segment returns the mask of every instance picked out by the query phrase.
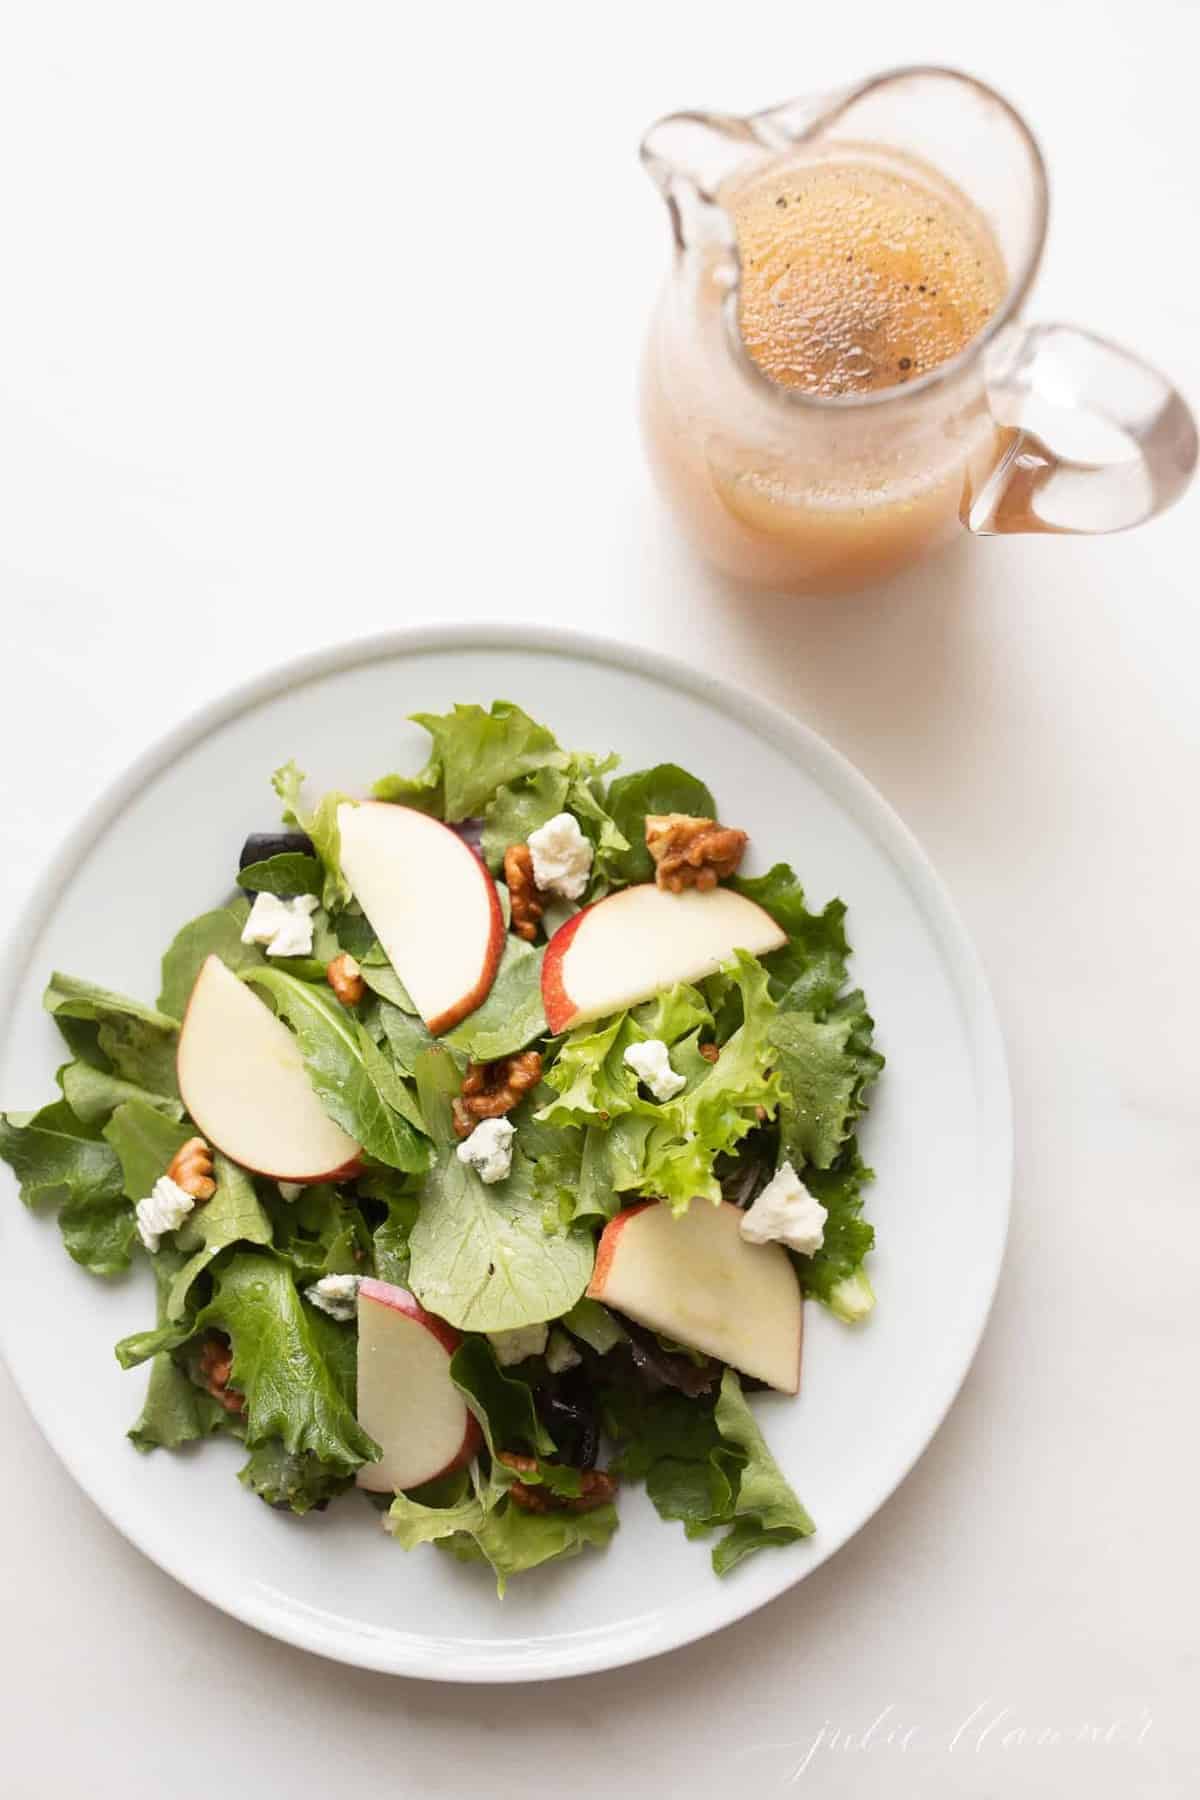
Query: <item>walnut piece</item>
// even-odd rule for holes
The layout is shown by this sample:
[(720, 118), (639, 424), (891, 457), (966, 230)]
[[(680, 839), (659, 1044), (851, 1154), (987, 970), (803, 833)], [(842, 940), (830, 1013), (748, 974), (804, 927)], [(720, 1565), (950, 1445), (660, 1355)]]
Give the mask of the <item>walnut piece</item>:
[(466, 1139), (481, 1120), (504, 1116), (540, 1081), (542, 1072), (542, 1055), (534, 1050), (526, 1050), (489, 1063), (469, 1062), (460, 1093), (453, 1101), (453, 1121), (456, 1135)]
[(716, 1064), (720, 1056), (720, 1048), (713, 1042), (699, 1044), (699, 1053), (709, 1064)]
[(365, 984), (359, 963), (351, 955), (343, 952), (329, 962), (326, 971), (326, 978), (338, 1000), (348, 1007), (356, 1005), (364, 998)]
[[(507, 1492), (514, 1504), (526, 1511), (543, 1514), (554, 1511), (585, 1512), (607, 1503), (615, 1497), (618, 1485), (616, 1477), (603, 1471), (589, 1470), (581, 1472), (581, 1490), (579, 1495), (571, 1498), (557, 1495), (547, 1488), (519, 1481), (512, 1484)], [(512, 1452), (498, 1452), (498, 1459), (519, 1474), (536, 1474), (538, 1466), (537, 1459)]]
[(232, 1365), (232, 1347), (228, 1339), (221, 1334), (215, 1333), (205, 1339), (199, 1354), (199, 1371), (207, 1391), (231, 1414), (243, 1414), (246, 1410), (245, 1394), (228, 1386)]
[(661, 888), (676, 894), (691, 886), (705, 892), (735, 872), (743, 856), (748, 840), (746, 832), (722, 826), (712, 819), (676, 813), (661, 815), (647, 815), (645, 821), (645, 842), (656, 865), (656, 883)]
[(537, 886), (534, 876), (532, 854), (526, 843), (508, 845), (504, 855), (504, 875), (510, 897), (512, 928), (517, 935), (529, 942), (536, 941), (547, 898)]
[(197, 1202), (202, 1203), (211, 1198), (217, 1189), (213, 1176), (213, 1157), (210, 1148), (202, 1137), (197, 1136), (190, 1139), (178, 1150), (168, 1166), (165, 1174)]

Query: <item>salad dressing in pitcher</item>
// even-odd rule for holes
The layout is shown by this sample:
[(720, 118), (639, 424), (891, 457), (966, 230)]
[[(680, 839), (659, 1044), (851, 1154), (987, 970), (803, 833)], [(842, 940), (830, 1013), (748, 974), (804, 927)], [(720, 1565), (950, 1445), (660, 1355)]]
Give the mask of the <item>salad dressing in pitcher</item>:
[[(1154, 516), (1183, 491), (1197, 462), (1197, 431), (1186, 404), (1163, 376), (1126, 350), (1070, 325), (1024, 326), (1018, 321), (1044, 246), (1048, 204), (1044, 162), (1027, 125), (1000, 95), (955, 70), (921, 67), (890, 71), (837, 93), (793, 100), (748, 116), (688, 111), (660, 119), (642, 141), (642, 161), (667, 205), (673, 257), (647, 340), (641, 391), (644, 432), (651, 469), (687, 536), (717, 567), (740, 581), (793, 595), (856, 588), (910, 565), (957, 533), (1113, 531)], [(1060, 456), (1022, 422), (1028, 400), (1115, 425), (1129, 437), (1129, 453), (1110, 462), (1087, 464)]]
[(983, 216), (949, 184), (866, 153), (779, 161), (733, 189), (728, 200), (741, 260), (738, 326), (748, 354), (771, 381), (822, 396), (867, 392), (904, 384), (955, 356), (982, 330), (1002, 300), (1007, 282), (1003, 259)]

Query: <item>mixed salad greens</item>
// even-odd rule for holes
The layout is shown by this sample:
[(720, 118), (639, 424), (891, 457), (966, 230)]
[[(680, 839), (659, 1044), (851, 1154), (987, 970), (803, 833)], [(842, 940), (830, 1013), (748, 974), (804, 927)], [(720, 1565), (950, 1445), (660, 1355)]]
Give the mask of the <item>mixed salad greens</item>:
[[(69, 1256), (96, 1276), (115, 1276), (148, 1255), (157, 1288), (157, 1322), (116, 1346), (123, 1368), (149, 1363), (149, 1388), (129, 1437), (145, 1453), (217, 1434), (241, 1438), (249, 1454), (238, 1478), (268, 1504), (302, 1514), (326, 1505), (382, 1454), (357, 1413), (358, 1281), (392, 1285), (449, 1330), (449, 1377), (476, 1422), (469, 1460), (417, 1488), (383, 1496), (388, 1532), (407, 1550), (424, 1543), (492, 1567), (497, 1580), (608, 1540), (617, 1526), (617, 1482), (642, 1482), (659, 1514), (697, 1537), (717, 1533), (711, 1564), (722, 1575), (756, 1549), (802, 1539), (815, 1528), (764, 1443), (734, 1366), (589, 1297), (601, 1233), (647, 1199), (678, 1215), (717, 1204), (747, 1210), (786, 1164), (825, 1211), (819, 1243), (806, 1254), (787, 1251), (799, 1290), (854, 1323), (874, 1304), (864, 1262), (873, 1242), (855, 1128), (881, 1067), (863, 994), (849, 985), (842, 901), (812, 912), (789, 865), (721, 884), (757, 903), (779, 928), (780, 946), (759, 958), (737, 949), (716, 972), (551, 1035), (543, 1006), (547, 938), (582, 907), (656, 877), (646, 818), (716, 819), (716, 803), (703, 781), (670, 763), (613, 778), (615, 759), (568, 751), (516, 705), (500, 701), (417, 718), (433, 739), (429, 761), (417, 776), (384, 775), (371, 794), (452, 826), (494, 876), (506, 934), (491, 988), (464, 1018), (434, 1037), (385, 951), (343, 868), (338, 792), (309, 805), (294, 763), (275, 773), (285, 829), (249, 840), (240, 870), (213, 871), (229, 897), (183, 926), (165, 953), (155, 1006), (56, 972), (44, 1001), (68, 1048), (55, 1099), (34, 1113), (0, 1115), (0, 1147), (27, 1204), (54, 1206)], [(216, 957), (293, 1033), (310, 1085), (325, 1113), (361, 1150), (348, 1169), (309, 1184), (285, 1183), (239, 1165), (184, 1107), (177, 1064), (182, 1020), (202, 969)], [(506, 853), (567, 814), (587, 841), (586, 880), (576, 900), (549, 895), (540, 929), (516, 934), (504, 880)], [(507, 1174), (461, 1156), (463, 1077), (533, 1050), (534, 1081), (506, 1111)], [(149, 1199), (200, 1137), (201, 1182), (182, 1216), (154, 1211)], [(300, 936), (248, 943), (251, 905), (273, 895)], [(668, 1097), (658, 1098), (626, 1054), (643, 1044), (664, 1045)], [(340, 957), (354, 991), (339, 999), (329, 968)]]

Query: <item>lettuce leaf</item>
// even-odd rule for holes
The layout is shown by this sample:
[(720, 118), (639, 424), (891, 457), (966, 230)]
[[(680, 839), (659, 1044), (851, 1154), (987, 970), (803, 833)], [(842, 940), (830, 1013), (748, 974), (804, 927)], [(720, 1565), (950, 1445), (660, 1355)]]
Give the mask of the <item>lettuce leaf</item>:
[[(170, 1449), (220, 1431), (241, 1436), (241, 1422), (237, 1415), (230, 1414), (216, 1399), (197, 1386), (165, 1350), (153, 1357), (143, 1409), (128, 1434), (138, 1451), (147, 1452), (159, 1446)], [(158, 1326), (168, 1326), (167, 1300), (184, 1259), (183, 1254), (165, 1245), (152, 1260), (158, 1296)]]
[(180, 1121), (184, 1115), (181, 1101), (170, 1095), (158, 1094), (118, 1076), (96, 1068), (87, 1062), (77, 1060), (60, 1069), (58, 1079), (64, 1098), (78, 1120), (87, 1125), (98, 1125), (106, 1121), (117, 1107), (126, 1101), (136, 1101), (160, 1113), (169, 1120)]
[(862, 1162), (855, 1139), (850, 1140), (829, 1170), (805, 1169), (802, 1179), (827, 1210), (822, 1248), (811, 1257), (792, 1258), (803, 1289), (828, 1305), (835, 1315), (852, 1324), (867, 1315), (874, 1303), (874, 1295), (861, 1264), (873, 1246), (875, 1234), (872, 1225), (861, 1217), (864, 1189), (874, 1178), (874, 1172)]
[(302, 1516), (313, 1510), (324, 1510), (330, 1500), (354, 1485), (352, 1476), (306, 1452), (291, 1452), (278, 1440), (267, 1440), (254, 1448), (247, 1462), (238, 1473), (238, 1479), (269, 1506)]
[(546, 1231), (532, 1181), (532, 1166), (516, 1141), (510, 1177), (489, 1187), (456, 1154), (457, 1143), (451, 1121), (451, 1101), (461, 1082), (449, 1054), (433, 1050), (419, 1060), (415, 1076), (423, 1112), (437, 1156), (422, 1188), (419, 1214), (409, 1240), (412, 1288), (425, 1307), (462, 1329), (485, 1332), (509, 1329), (558, 1317), (582, 1296), (592, 1272), (594, 1253), (590, 1237), (565, 1229)]
[(184, 1317), (193, 1283), (221, 1252), (238, 1243), (269, 1245), (272, 1241), (272, 1224), (257, 1197), (252, 1179), (245, 1171), (218, 1152), (214, 1153), (215, 1194), (205, 1203), (196, 1207), (175, 1234), (176, 1247), (187, 1255), (170, 1287), (165, 1308), (166, 1320), (175, 1321)]
[(527, 842), (529, 835), (565, 809), (570, 782), (564, 769), (557, 767), (543, 767), (499, 788), (485, 810), (482, 849), (487, 866), (495, 873), (502, 868), (505, 850), (512, 844)]
[(324, 876), (322, 867), (318, 859), (304, 852), (280, 852), (262, 861), (244, 866), (237, 874), (237, 886), (255, 893), (267, 892), (282, 898), (321, 893)]
[(579, 1494), (581, 1472), (545, 1459), (553, 1455), (553, 1442), (537, 1418), (529, 1386), (499, 1369), (489, 1345), (480, 1338), (468, 1338), (451, 1361), (451, 1375), (481, 1426), (492, 1463), (486, 1478), (476, 1467), (469, 1485), (462, 1479), (441, 1493), (425, 1490), (396, 1496), (386, 1521), (389, 1532), (405, 1550), (430, 1541), (465, 1561), (487, 1561), (496, 1576), (497, 1590), (502, 1597), (510, 1577), (546, 1562), (576, 1555), (587, 1545), (604, 1546), (619, 1523), (612, 1504), (588, 1512), (552, 1511), (534, 1515), (513, 1504), (507, 1490), (518, 1477), (495, 1457), (498, 1450), (519, 1448), (537, 1457), (537, 1467), (519, 1477), (526, 1484), (545, 1486), (563, 1498)]
[(216, 954), (236, 975), (264, 965), (266, 959), (260, 946), (242, 943), (240, 936), (250, 912), (250, 901), (241, 898), (232, 900), (225, 906), (201, 914), (182, 927), (163, 956), (158, 1007), (177, 1020), (182, 1018), (199, 970), (209, 955)]
[(619, 885), (652, 880), (654, 874), (654, 862), (645, 843), (645, 819), (648, 814), (682, 813), (694, 816), (716, 818), (716, 806), (712, 794), (705, 784), (676, 765), (665, 763), (649, 769), (634, 772), (613, 781), (608, 789), (607, 803), (616, 827), (626, 841), (626, 850), (614, 858), (610, 864), (611, 878)]
[(790, 987), (792, 1007), (820, 1011), (832, 1004), (846, 982), (849, 947), (844, 931), (845, 905), (840, 899), (831, 900), (820, 914), (811, 913), (806, 904), (802, 887), (789, 865), (780, 862), (761, 877), (737, 877), (730, 885), (762, 906), (789, 936), (789, 943), (763, 960), (772, 977), (772, 991), (778, 997)]
[(491, 989), (482, 1004), (442, 1040), (449, 1046), (480, 1062), (493, 1061), (525, 1048), (547, 1032), (541, 993), (541, 973), (544, 947), (538, 948), (512, 935), (507, 938), (499, 968)]
[(283, 803), (282, 819), (285, 824), (294, 825), (311, 839), (324, 872), (321, 890), (322, 904), (328, 913), (336, 913), (352, 899), (352, 892), (340, 864), (340, 832), (337, 820), (338, 805), (348, 797), (339, 791), (331, 791), (322, 796), (315, 810), (310, 810), (303, 801), (302, 792), (305, 775), (292, 760), (273, 773), (272, 786)]
[(177, 1152), (194, 1134), (194, 1127), (166, 1117), (154, 1106), (139, 1098), (132, 1098), (117, 1106), (102, 1135), (120, 1163), (122, 1192), (134, 1203), (150, 1194), (156, 1181), (163, 1175)]
[(10, 1164), (19, 1182), (21, 1199), (29, 1206), (56, 1206), (64, 1244), (73, 1259), (94, 1274), (110, 1275), (128, 1268), (137, 1235), (133, 1211), (123, 1196), (121, 1166), (116, 1153), (93, 1126), (79, 1121), (65, 1101), (57, 1101), (30, 1115), (0, 1115), (0, 1156)]
[(419, 1172), (428, 1165), (428, 1147), (419, 1131), (420, 1114), (397, 1072), (363, 1028), (327, 991), (277, 969), (265, 968), (250, 971), (245, 978), (268, 991), (280, 1012), (294, 1027), (312, 1085), (329, 1116), (379, 1161), (404, 1171)]
[(496, 700), (488, 711), (476, 705), (457, 705), (445, 716), (418, 712), (410, 717), (428, 731), (434, 743), (427, 766), (416, 777), (386, 776), (372, 789), (374, 797), (422, 807), (452, 823), (480, 815), (499, 788), (541, 768), (565, 769), (570, 759), (558, 746), (553, 734), (510, 701)]
[[(557, 1094), (534, 1115), (539, 1124), (588, 1127), (581, 1166), (579, 1215), (588, 1210), (611, 1217), (613, 1195), (627, 1190), (663, 1199), (680, 1213), (696, 1198), (722, 1199), (721, 1185), (713, 1167), (718, 1157), (729, 1154), (759, 1122), (760, 1115), (773, 1116), (782, 1092), (767, 1031), (775, 1011), (764, 966), (740, 951), (721, 977), (737, 1001), (741, 1021), (728, 1038), (715, 1065), (700, 1055), (698, 1041), (712, 1014), (698, 990), (683, 985), (597, 1027), (587, 1025), (568, 1035), (545, 1081)], [(645, 1097), (623, 1057), (628, 1046), (660, 1035), (670, 1048), (673, 1067), (686, 1077), (686, 1087), (675, 1099), (659, 1104)]]
[(702, 1537), (723, 1526), (728, 1529), (712, 1551), (713, 1568), (722, 1576), (756, 1549), (790, 1543), (813, 1532), (814, 1524), (778, 1468), (745, 1401), (736, 1372), (726, 1368), (714, 1406), (670, 1391), (647, 1396), (627, 1386), (604, 1390), (606, 1425), (621, 1446), (612, 1466), (629, 1479), (645, 1479), (649, 1497), (663, 1518), (682, 1523), (688, 1537)]
[(234, 1349), (230, 1384), (246, 1396), (245, 1442), (251, 1447), (276, 1439), (292, 1454), (309, 1453), (341, 1474), (352, 1474), (362, 1463), (378, 1459), (379, 1448), (360, 1427), (354, 1414), (351, 1365), (340, 1361), (346, 1341), (353, 1353), (353, 1334), (341, 1330), (303, 1302), (284, 1260), (268, 1252), (242, 1251), (214, 1271), (214, 1294), (195, 1322), (197, 1332), (214, 1326), (229, 1335)]
[(871, 1047), (873, 1023), (860, 990), (842, 997), (819, 1018), (811, 1012), (790, 1009), (786, 995), (783, 1006), (770, 1022), (767, 1035), (776, 1055), (786, 1098), (780, 1113), (781, 1159), (790, 1160), (798, 1171), (808, 1164), (818, 1169), (830, 1169), (851, 1134), (854, 1122), (866, 1108), (865, 1089), (877, 1078), (885, 1059)]
[(261, 1201), (270, 1221), (275, 1250), (290, 1263), (298, 1281), (304, 1286), (332, 1273), (365, 1273), (370, 1269), (371, 1234), (359, 1206), (331, 1183), (320, 1183), (304, 1187), (295, 1200), (284, 1200), (273, 1183), (264, 1190)]
[[(178, 1096), (175, 1062), (178, 1021), (129, 998), (56, 971), (44, 993), (43, 1004), (61, 1028), (69, 1021), (85, 1024), (109, 1067), (125, 1080), (159, 1094)], [(68, 1028), (63, 1032), (75, 1055), (80, 1055), (79, 1041)]]

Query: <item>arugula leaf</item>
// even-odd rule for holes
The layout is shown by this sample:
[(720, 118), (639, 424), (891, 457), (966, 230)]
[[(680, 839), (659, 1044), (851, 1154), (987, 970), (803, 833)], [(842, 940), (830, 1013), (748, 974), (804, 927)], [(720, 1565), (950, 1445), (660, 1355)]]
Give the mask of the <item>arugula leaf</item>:
[(459, 1328), (481, 1332), (510, 1329), (559, 1317), (582, 1296), (591, 1274), (595, 1254), (589, 1238), (571, 1231), (545, 1231), (541, 1208), (532, 1190), (532, 1166), (516, 1143), (511, 1175), (504, 1181), (488, 1187), (457, 1155), (450, 1103), (461, 1082), (448, 1054), (434, 1050), (418, 1060), (416, 1078), (421, 1107), (438, 1155), (422, 1189), (420, 1213), (410, 1237), (411, 1285), (423, 1305)]
[(336, 913), (352, 899), (352, 892), (340, 864), (340, 832), (337, 820), (337, 808), (347, 796), (335, 790), (322, 796), (315, 810), (309, 810), (301, 797), (305, 777), (292, 760), (273, 773), (272, 786), (283, 803), (283, 822), (297, 827), (311, 839), (324, 872), (324, 880), (320, 890), (325, 911)]
[(834, 1005), (819, 1021), (811, 1012), (780, 1010), (769, 1023), (768, 1038), (776, 1054), (786, 1097), (780, 1112), (781, 1158), (791, 1161), (798, 1171), (807, 1163), (821, 1170), (830, 1168), (851, 1133), (855, 1119), (865, 1110), (864, 1090), (877, 1078), (885, 1059), (871, 1048), (872, 1022), (861, 991), (852, 992)]
[(248, 972), (247, 980), (266, 989), (295, 1030), (312, 1085), (329, 1116), (380, 1162), (406, 1171), (419, 1171), (427, 1167), (427, 1150), (412, 1117), (400, 1114), (401, 1101), (411, 1116), (413, 1107), (400, 1079), (359, 1022), (350, 1016), (330, 993), (276, 969), (264, 968)]
[(436, 1042), (419, 1016), (404, 1010), (385, 1000), (380, 1000), (379, 1016), (388, 1048), (399, 1073), (409, 1077), (413, 1075), (419, 1057), (434, 1047)]
[(161, 986), (158, 1004), (162, 1011), (178, 1019), (182, 1018), (201, 967), (209, 955), (216, 954), (236, 975), (264, 964), (265, 956), (260, 946), (242, 943), (241, 934), (250, 913), (250, 902), (240, 897), (230, 901), (227, 905), (197, 916), (180, 929), (162, 959)]
[(93, 1273), (106, 1276), (128, 1268), (136, 1236), (136, 1221), (122, 1194), (121, 1170), (116, 1154), (91, 1127), (78, 1121), (64, 1100), (58, 1101), (31, 1115), (0, 1115), (0, 1156), (10, 1164), (20, 1184), (20, 1196), (27, 1205), (57, 1205), (63, 1242), (72, 1258)]
[(60, 1025), (65, 1020), (82, 1021), (96, 1028), (95, 1041), (111, 1067), (126, 1080), (160, 1094), (178, 1095), (175, 1060), (178, 1026), (176, 1020), (125, 996), (55, 971), (42, 999), (45, 1007)]
[(339, 949), (349, 954), (361, 963), (375, 955), (383, 958), (374, 930), (356, 902), (352, 902), (337, 915), (334, 926)]
[(226, 1332), (234, 1344), (230, 1384), (246, 1396), (246, 1443), (251, 1447), (276, 1439), (291, 1453), (309, 1452), (340, 1473), (351, 1473), (364, 1462), (378, 1460), (379, 1448), (359, 1426), (345, 1388), (345, 1371), (334, 1359), (342, 1351), (337, 1339), (352, 1339), (303, 1303), (284, 1261), (270, 1253), (243, 1250), (214, 1272), (214, 1296), (196, 1319), (197, 1330), (214, 1326)]
[(429, 731), (434, 746), (426, 769), (414, 780), (388, 776), (372, 790), (376, 798), (403, 798), (408, 805), (424, 797), (432, 801), (441, 782), (444, 818), (451, 823), (482, 814), (498, 788), (542, 767), (565, 769), (569, 760), (551, 733), (510, 701), (496, 700), (488, 712), (476, 705), (457, 705), (445, 716), (418, 712), (410, 717)]
[[(228, 1412), (215, 1398), (196, 1385), (167, 1352), (161, 1352), (153, 1358), (144, 1404), (140, 1416), (127, 1434), (138, 1450), (146, 1453), (156, 1447), (173, 1448), (222, 1430), (240, 1436), (240, 1419)], [(167, 1326), (167, 1298), (184, 1259), (182, 1254), (165, 1245), (152, 1260), (158, 1298), (158, 1326)]]
[(246, 865), (237, 874), (237, 886), (253, 892), (267, 892), (282, 898), (321, 893), (324, 878), (322, 867), (317, 858), (301, 852), (282, 852), (262, 861)]
[(495, 873), (502, 867), (505, 851), (510, 845), (527, 842), (529, 835), (565, 809), (570, 781), (562, 767), (543, 767), (499, 788), (485, 810), (482, 849), (487, 866)]
[(417, 1017), (417, 1010), (401, 980), (389, 963), (372, 963), (363, 961), (360, 967), (367, 986), (381, 999), (404, 1013)]
[(150, 1194), (156, 1181), (163, 1175), (177, 1152), (194, 1134), (193, 1127), (168, 1118), (146, 1101), (135, 1098), (118, 1105), (102, 1135), (119, 1161), (122, 1192), (134, 1203)]
[(650, 881), (654, 875), (654, 862), (645, 843), (645, 819), (648, 814), (680, 813), (699, 817), (716, 818), (717, 810), (712, 794), (705, 784), (676, 765), (666, 762), (649, 769), (630, 773), (613, 781), (608, 790), (607, 805), (617, 828), (627, 842), (627, 849), (611, 861), (612, 879), (622, 884)]
[(313, 1510), (323, 1510), (331, 1499), (354, 1485), (352, 1476), (321, 1461), (309, 1452), (291, 1452), (278, 1440), (266, 1440), (254, 1448), (248, 1461), (238, 1473), (238, 1479), (269, 1506), (303, 1516)]
[(491, 1062), (525, 1048), (547, 1030), (541, 995), (541, 973), (544, 947), (538, 949), (513, 935), (508, 937), (493, 986), (482, 1004), (459, 1025), (444, 1036), (445, 1043), (480, 1062)]
[(173, 1096), (158, 1094), (79, 1060), (63, 1066), (59, 1073), (59, 1080), (65, 1100), (77, 1118), (84, 1124), (101, 1124), (123, 1102), (135, 1100), (176, 1122), (183, 1118), (183, 1104)]
[(215, 1193), (205, 1204), (196, 1207), (175, 1234), (176, 1247), (188, 1254), (188, 1260), (180, 1267), (169, 1291), (166, 1307), (166, 1319), (173, 1322), (184, 1316), (193, 1283), (221, 1252), (237, 1242), (268, 1246), (272, 1241), (272, 1225), (257, 1197), (251, 1177), (220, 1153), (214, 1152)]

